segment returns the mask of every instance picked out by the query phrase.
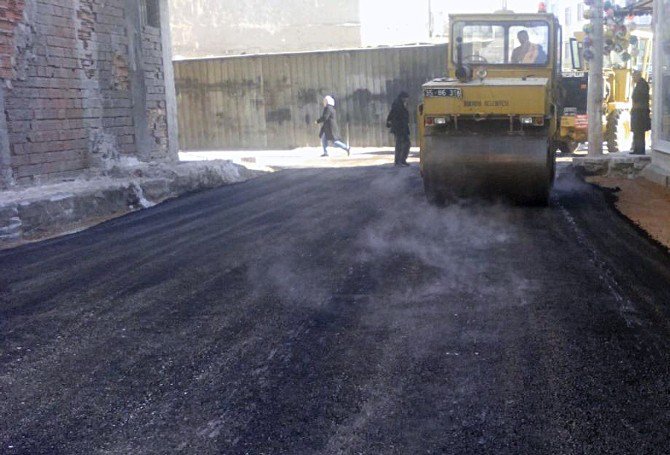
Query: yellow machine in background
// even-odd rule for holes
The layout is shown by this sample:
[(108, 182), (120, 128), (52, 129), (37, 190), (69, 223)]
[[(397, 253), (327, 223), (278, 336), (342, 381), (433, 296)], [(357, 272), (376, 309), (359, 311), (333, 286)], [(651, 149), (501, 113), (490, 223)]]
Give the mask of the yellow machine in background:
[(559, 21), (551, 14), (516, 14), (506, 11), (501, 13), (478, 15), (450, 15), (450, 46), (447, 77), (431, 81), (423, 85), (423, 103), (419, 110), (420, 140), (420, 165), (426, 193), (430, 201), (440, 203), (446, 198), (479, 195), (507, 196), (524, 203), (546, 204), (554, 178), (555, 164), (552, 142), (557, 134), (557, 90), (561, 75), (560, 51), (561, 43)]
[[(609, 153), (631, 150), (632, 142), (630, 118), (632, 87), (632, 73), (633, 69), (642, 71), (643, 77), (648, 80), (651, 71), (652, 33), (645, 31), (636, 31), (631, 34), (634, 38), (635, 52), (631, 52), (633, 56), (628, 62), (622, 60), (614, 51), (605, 59), (604, 77), (605, 79), (603, 132)], [(585, 33), (577, 33), (575, 38), (570, 39), (573, 71), (564, 73), (561, 85), (561, 100), (562, 108), (559, 135), (556, 141), (557, 148), (564, 153), (573, 153), (580, 144), (587, 141), (588, 123), (587, 114), (588, 69), (582, 58), (582, 43)]]

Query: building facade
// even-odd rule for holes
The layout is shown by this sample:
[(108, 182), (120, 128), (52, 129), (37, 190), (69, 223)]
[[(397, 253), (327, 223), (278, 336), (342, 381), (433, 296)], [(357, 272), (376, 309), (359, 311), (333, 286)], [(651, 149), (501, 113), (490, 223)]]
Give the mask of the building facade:
[(444, 42), (446, 16), (444, 3), (436, 0), (415, 0), (411, 4), (404, 0), (344, 0), (340, 1), (308, 0), (250, 0), (242, 2), (237, 0), (169, 0), (172, 13), (171, 24), (175, 59), (206, 58), (235, 55), (280, 53), (325, 50), (353, 49), (384, 45), (388, 46), (436, 42)]
[(173, 13), (171, 21), (174, 54), (176, 59), (248, 54), (271, 53), (350, 47), (359, 47), (361, 43), (359, 0), (328, 1), (308, 0), (244, 0), (170, 0), (170, 7)]
[(0, 113), (0, 186), (4, 188), (75, 177), (88, 170), (104, 168), (125, 155), (142, 161), (169, 160), (177, 158), (176, 109), (170, 51), (167, 0), (0, 0)]
[(653, 0), (654, 34), (653, 83), (652, 150), (652, 165), (648, 172), (648, 176), (667, 187), (670, 187), (670, 0)]
[[(555, 0), (547, 2), (547, 11), (554, 14), (559, 20), (562, 27), (563, 41), (563, 66), (567, 69), (571, 68), (570, 38), (575, 37), (575, 33), (583, 31), (584, 26), (590, 22), (584, 18), (584, 12), (590, 7), (585, 4), (584, 0)], [(647, 28), (652, 24), (650, 18), (644, 16), (635, 19), (636, 24), (640, 27)], [(630, 5), (631, 0), (621, 0), (612, 2), (621, 6)]]
[(584, 12), (587, 7), (583, 0), (560, 0), (549, 2), (547, 7), (549, 12), (554, 14), (559, 20), (562, 26), (563, 42), (563, 67), (567, 69), (572, 67), (570, 44), (570, 38), (574, 37), (576, 32), (582, 31), (583, 27), (588, 21), (584, 19)]

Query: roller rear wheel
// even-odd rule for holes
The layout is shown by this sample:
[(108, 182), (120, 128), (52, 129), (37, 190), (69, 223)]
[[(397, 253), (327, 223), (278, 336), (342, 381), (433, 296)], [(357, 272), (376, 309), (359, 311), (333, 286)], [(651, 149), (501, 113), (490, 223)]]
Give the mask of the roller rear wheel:
[(577, 149), (579, 145), (579, 143), (575, 141), (562, 141), (558, 143), (558, 150), (563, 154), (570, 154), (574, 153)]
[(431, 205), (442, 206), (445, 204), (445, 196), (441, 188), (437, 186), (433, 178), (427, 173), (423, 177), (423, 181), (424, 189), (426, 196), (427, 200)]
[(609, 153), (614, 153), (631, 150), (632, 144), (631, 121), (630, 112), (626, 110), (620, 110), (618, 109), (611, 112), (607, 117), (607, 122), (606, 126), (605, 139), (607, 143), (607, 148)]

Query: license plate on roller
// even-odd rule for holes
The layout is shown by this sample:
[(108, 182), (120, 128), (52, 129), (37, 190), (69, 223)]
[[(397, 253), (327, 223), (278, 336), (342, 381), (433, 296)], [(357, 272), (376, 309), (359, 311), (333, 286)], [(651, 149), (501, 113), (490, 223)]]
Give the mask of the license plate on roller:
[(462, 98), (462, 90), (458, 88), (433, 88), (429, 89), (424, 89), (424, 97), (447, 97)]

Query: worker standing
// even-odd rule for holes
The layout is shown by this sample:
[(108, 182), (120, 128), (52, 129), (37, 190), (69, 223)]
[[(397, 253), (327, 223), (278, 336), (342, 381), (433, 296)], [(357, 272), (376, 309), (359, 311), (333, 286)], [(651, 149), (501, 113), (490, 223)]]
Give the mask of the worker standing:
[(635, 84), (632, 96), (631, 125), (631, 129), (633, 133), (633, 149), (632, 154), (644, 155), (646, 150), (645, 137), (646, 131), (651, 130), (651, 123), (649, 103), (650, 101), (650, 90), (649, 85), (642, 75), (640, 71), (637, 70), (633, 72), (633, 80)]
[(402, 91), (394, 101), (390, 112), (387, 118), (386, 124), (391, 130), (395, 137), (395, 165), (409, 166), (406, 160), (409, 154), (410, 146), (409, 112), (407, 108), (407, 104), (409, 96), (406, 92)]

